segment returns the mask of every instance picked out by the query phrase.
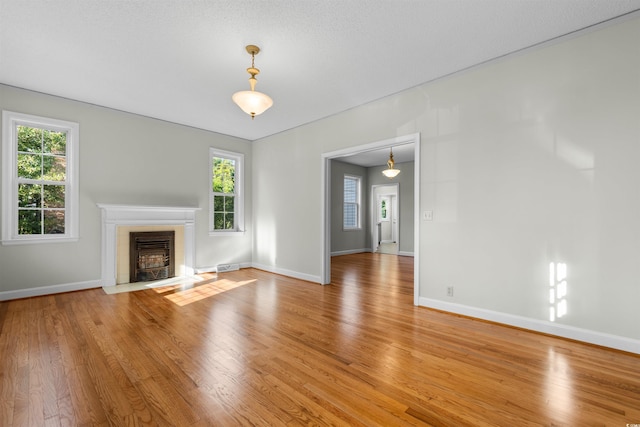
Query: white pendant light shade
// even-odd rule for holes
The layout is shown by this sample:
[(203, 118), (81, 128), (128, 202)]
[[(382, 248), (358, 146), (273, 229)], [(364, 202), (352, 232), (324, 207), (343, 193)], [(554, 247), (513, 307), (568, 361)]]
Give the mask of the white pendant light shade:
[(254, 63), (255, 55), (260, 52), (260, 48), (254, 45), (248, 45), (246, 48), (247, 52), (251, 55), (252, 59), (251, 67), (247, 68), (247, 71), (250, 75), (249, 81), (251, 90), (237, 92), (232, 95), (232, 99), (245, 113), (249, 114), (252, 118), (263, 113), (273, 105), (273, 101), (268, 95), (254, 90), (257, 81), (255, 77), (260, 73), (260, 70), (256, 68)]
[(253, 117), (261, 114), (273, 105), (272, 99), (266, 94), (256, 91), (240, 91), (233, 94), (232, 99), (243, 111)]
[(381, 172), (388, 178), (393, 178), (399, 174), (400, 172), (400, 170), (396, 169), (387, 169)]
[(387, 162), (388, 169), (382, 171), (382, 172), (386, 177), (390, 179), (393, 178), (398, 175), (401, 171), (398, 169), (394, 169), (395, 162), (394, 161), (393, 156), (392, 149), (390, 149), (390, 154), (389, 159)]

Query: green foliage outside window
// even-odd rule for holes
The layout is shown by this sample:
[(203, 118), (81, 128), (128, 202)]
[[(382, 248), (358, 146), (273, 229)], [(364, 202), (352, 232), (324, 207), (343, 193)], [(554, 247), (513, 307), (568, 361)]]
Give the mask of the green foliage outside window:
[(213, 160), (212, 189), (214, 194), (213, 205), (213, 214), (214, 230), (235, 230), (235, 177), (236, 165), (234, 160), (216, 157)]
[(18, 234), (56, 234), (65, 232), (65, 209), (66, 169), (66, 148), (67, 136), (65, 132), (56, 132), (43, 129), (25, 126), (17, 126), (17, 136), (18, 216)]

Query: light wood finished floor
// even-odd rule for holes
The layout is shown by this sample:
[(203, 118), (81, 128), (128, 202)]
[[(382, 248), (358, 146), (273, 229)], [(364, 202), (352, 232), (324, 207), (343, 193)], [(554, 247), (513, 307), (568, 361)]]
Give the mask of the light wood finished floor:
[(365, 426), (433, 425), (438, 426), (620, 426), (640, 422), (640, 357), (412, 306), (412, 258), (362, 253), (333, 258), (333, 285), (323, 286), (250, 269), (208, 276), (195, 287), (154, 289), (109, 295), (98, 289), (0, 303), (0, 426), (132, 426), (136, 425), (185, 426), (284, 426), (307, 425)]

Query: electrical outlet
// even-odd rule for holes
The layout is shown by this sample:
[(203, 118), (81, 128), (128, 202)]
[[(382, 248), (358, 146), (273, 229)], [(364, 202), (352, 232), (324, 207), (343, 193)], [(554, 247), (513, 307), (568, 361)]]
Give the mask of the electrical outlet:
[(448, 288), (447, 286), (447, 296), (452, 297), (453, 297), (453, 293), (454, 289), (453, 286), (449, 286)]
[(422, 217), (423, 221), (432, 221), (433, 219), (433, 211), (429, 210), (428, 211), (424, 211)]

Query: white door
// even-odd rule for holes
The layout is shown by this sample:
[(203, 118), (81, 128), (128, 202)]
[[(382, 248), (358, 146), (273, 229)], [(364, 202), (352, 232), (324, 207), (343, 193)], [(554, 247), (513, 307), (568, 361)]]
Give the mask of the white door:
[(373, 252), (378, 252), (380, 244), (392, 244), (392, 246), (385, 245), (385, 253), (393, 253), (397, 254), (399, 245), (398, 184), (386, 184), (384, 185), (373, 185), (371, 188), (371, 226), (372, 248)]

